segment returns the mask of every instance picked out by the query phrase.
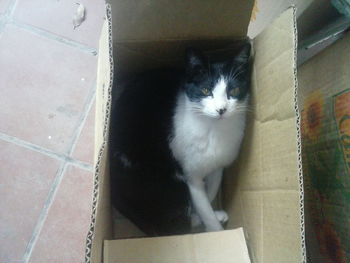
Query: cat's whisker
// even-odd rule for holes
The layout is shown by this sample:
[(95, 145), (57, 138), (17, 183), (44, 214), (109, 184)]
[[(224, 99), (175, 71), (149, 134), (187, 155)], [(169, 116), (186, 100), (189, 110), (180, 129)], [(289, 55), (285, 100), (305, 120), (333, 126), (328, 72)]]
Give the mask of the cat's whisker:
[(244, 70), (242, 70), (234, 74), (231, 78), (233, 79), (237, 78), (240, 74), (244, 73)]
[(234, 112), (240, 113), (251, 112), (251, 113), (254, 111), (248, 110), (239, 110)]
[(239, 69), (240, 71), (241, 66), (238, 67), (234, 69), (236, 70), (232, 73), (232, 72), (234, 68), (235, 67), (232, 67), (230, 73), (229, 72), (229, 77), (233, 74), (235, 74)]
[(236, 110), (255, 110), (253, 108), (247, 107), (236, 107)]
[(211, 72), (209, 59), (207, 60), (208, 62), (208, 75), (210, 79), (211, 77)]
[(233, 67), (231, 70), (229, 76), (229, 78), (233, 79), (237, 76), (237, 72), (241, 71), (242, 66), (243, 68), (243, 63), (242, 65), (238, 66), (232, 74)]
[(205, 115), (202, 111), (202, 110), (194, 108), (192, 108), (192, 112), (197, 113), (195, 114)]
[(229, 77), (231, 77), (235, 75), (241, 68), (242, 67), (239, 67), (235, 69), (236, 70), (232, 72), (232, 69), (229, 75)]
[(236, 108), (249, 108), (253, 109), (256, 108), (252, 105), (237, 105)]
[(241, 112), (239, 113), (244, 112), (252, 112), (250, 113), (254, 112), (254, 111), (247, 109), (243, 110), (237, 110), (234, 112)]

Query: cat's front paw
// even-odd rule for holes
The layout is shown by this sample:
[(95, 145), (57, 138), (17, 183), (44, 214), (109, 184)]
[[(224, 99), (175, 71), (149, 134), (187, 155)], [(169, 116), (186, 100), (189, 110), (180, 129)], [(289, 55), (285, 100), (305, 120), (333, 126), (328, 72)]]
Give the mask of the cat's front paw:
[(222, 223), (226, 223), (227, 222), (229, 218), (227, 214), (224, 210), (216, 210), (215, 212), (214, 210), (217, 219)]

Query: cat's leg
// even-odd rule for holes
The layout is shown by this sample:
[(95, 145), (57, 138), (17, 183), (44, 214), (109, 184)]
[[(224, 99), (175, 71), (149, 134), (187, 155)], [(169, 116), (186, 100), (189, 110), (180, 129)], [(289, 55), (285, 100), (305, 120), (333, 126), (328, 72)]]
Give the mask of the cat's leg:
[(220, 169), (210, 174), (205, 178), (207, 194), (210, 202), (212, 202), (215, 198), (217, 194), (221, 184), (223, 173), (223, 169)]
[[(213, 201), (217, 195), (218, 192), (221, 184), (223, 173), (223, 169), (218, 169), (218, 170), (209, 175), (205, 178), (207, 194), (210, 202), (214, 202)], [(224, 223), (228, 221), (228, 217), (227, 213), (223, 210), (214, 210), (215, 214), (218, 220), (222, 223)]]
[(215, 212), (214, 212), (207, 195), (204, 182), (201, 178), (196, 178), (194, 179), (190, 179), (188, 183), (192, 201), (195, 209), (205, 226), (207, 231), (218, 231), (223, 230), (223, 228), (216, 216)]

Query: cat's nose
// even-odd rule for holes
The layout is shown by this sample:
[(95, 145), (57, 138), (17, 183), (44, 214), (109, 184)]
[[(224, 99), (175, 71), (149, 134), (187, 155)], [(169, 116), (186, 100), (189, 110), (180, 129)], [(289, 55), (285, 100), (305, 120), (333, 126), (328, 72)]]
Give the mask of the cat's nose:
[(223, 115), (225, 113), (227, 109), (226, 108), (222, 108), (216, 111), (221, 115)]

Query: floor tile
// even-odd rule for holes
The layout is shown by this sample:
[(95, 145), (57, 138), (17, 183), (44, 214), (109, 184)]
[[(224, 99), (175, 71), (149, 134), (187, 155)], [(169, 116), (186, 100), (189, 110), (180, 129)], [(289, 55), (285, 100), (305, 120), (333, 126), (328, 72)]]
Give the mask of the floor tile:
[(6, 11), (9, 4), (11, 0), (0, 0), (0, 14), (4, 13)]
[[(103, 21), (105, 9), (104, 5), (105, 1), (101, 0), (81, 0), (77, 1), (63, 0), (48, 1), (46, 0), (19, 0), (15, 11), (14, 18), (17, 20), (34, 26), (70, 39), (92, 47), (97, 47)], [(85, 6), (86, 14), (86, 19), (80, 26), (75, 29), (73, 27), (72, 18), (76, 11), (78, 6), (77, 6), (76, 2), (81, 3)]]
[(66, 45), (33, 34), (13, 26), (8, 25), (0, 38), (0, 85), (1, 89), (0, 104), (0, 132), (5, 133), (58, 152), (67, 152), (72, 142), (72, 137), (76, 129), (89, 95), (94, 87), (96, 72), (96, 57), (88, 54)]
[(41, 154), (15, 145), (4, 141), (0, 141), (0, 205), (1, 209), (0, 216), (0, 262), (9, 263), (20, 262), (24, 254), (25, 250), (46, 200), (54, 179), (58, 171), (60, 162)]
[(75, 263), (84, 262), (84, 252), (86, 236), (90, 220), (93, 180), (92, 173), (80, 169), (72, 166), (69, 166), (63, 178), (53, 203), (50, 209), (46, 220), (30, 259), (29, 263), (45, 263), (49, 262), (62, 263), (73, 262)]
[(73, 158), (90, 164), (92, 165), (94, 160), (93, 161), (94, 153), (94, 144), (95, 116), (95, 106), (94, 104), (91, 108), (87, 118), (85, 121), (84, 126), (77, 143), (73, 153)]

